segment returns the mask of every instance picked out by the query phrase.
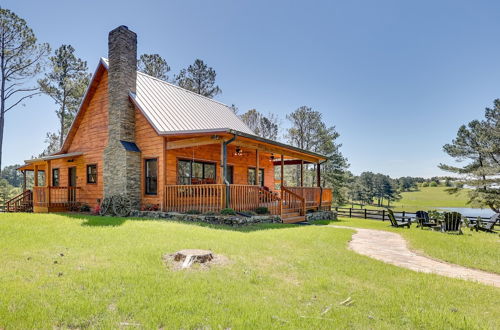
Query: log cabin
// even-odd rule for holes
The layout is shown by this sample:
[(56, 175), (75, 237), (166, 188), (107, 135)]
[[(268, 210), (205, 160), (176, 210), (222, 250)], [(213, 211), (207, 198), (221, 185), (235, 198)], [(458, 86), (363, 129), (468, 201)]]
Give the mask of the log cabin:
[[(321, 164), (327, 160), (325, 156), (258, 136), (226, 105), (137, 71), (137, 35), (125, 26), (121, 26), (108, 33), (108, 59), (100, 59), (77, 114), (60, 151), (49, 156), (28, 160), (19, 169), (24, 174), (25, 182), (23, 193), (7, 203), (7, 211), (31, 210), (35, 212), (57, 212), (69, 210), (76, 205), (98, 206), (106, 196), (125, 194), (135, 208), (152, 207), (164, 211), (185, 212), (195, 210), (202, 212), (218, 212), (225, 207), (243, 212), (265, 207), (273, 214), (281, 216), (283, 222), (302, 222), (308, 210), (330, 209), (333, 190), (321, 187)], [(285, 165), (300, 166), (300, 180), (289, 187), (283, 178)], [(316, 187), (304, 187), (304, 164), (316, 164)], [(26, 189), (26, 171), (34, 171), (34, 186), (32, 190)]]

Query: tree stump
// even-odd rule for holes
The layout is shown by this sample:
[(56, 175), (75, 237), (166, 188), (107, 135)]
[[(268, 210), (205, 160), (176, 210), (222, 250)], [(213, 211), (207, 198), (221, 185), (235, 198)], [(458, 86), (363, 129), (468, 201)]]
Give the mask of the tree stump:
[(211, 251), (207, 250), (189, 249), (177, 251), (173, 256), (174, 261), (179, 262), (183, 262), (182, 268), (189, 268), (194, 262), (202, 264), (211, 261), (214, 257)]

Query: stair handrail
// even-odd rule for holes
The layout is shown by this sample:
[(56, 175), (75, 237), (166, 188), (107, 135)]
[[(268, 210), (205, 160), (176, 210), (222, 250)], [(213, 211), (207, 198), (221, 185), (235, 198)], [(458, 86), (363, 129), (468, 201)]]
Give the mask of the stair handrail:
[(17, 209), (17, 204), (22, 201), (24, 201), (27, 197), (31, 197), (27, 200), (32, 202), (32, 191), (30, 190), (25, 190), (25, 191), (15, 196), (3, 204), (5, 205), (4, 209), (6, 212), (10, 212), (11, 208), (11, 206), (14, 206), (14, 211), (18, 210)]
[(294, 197), (300, 201), (302, 206), (301, 209), (300, 215), (305, 215), (306, 210), (305, 199), (305, 198), (299, 195), (283, 186), (281, 187), (282, 193), (282, 199), (284, 199), (284, 193), (288, 194)]

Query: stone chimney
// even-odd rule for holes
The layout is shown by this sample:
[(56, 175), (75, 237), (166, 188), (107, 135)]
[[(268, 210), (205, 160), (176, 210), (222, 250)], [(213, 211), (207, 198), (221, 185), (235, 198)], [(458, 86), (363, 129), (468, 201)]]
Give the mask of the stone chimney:
[(137, 35), (125, 26), (120, 26), (110, 32), (108, 38), (108, 57), (109, 61), (108, 80), (108, 102), (109, 106), (108, 113), (108, 142), (104, 152), (104, 167), (103, 171), (104, 185), (104, 197), (120, 194), (125, 194), (131, 199), (133, 208), (138, 207), (140, 202), (140, 185), (141, 165), (140, 152), (126, 150), (124, 142), (135, 143), (135, 109), (129, 98), (129, 92), (136, 93), (137, 47)]

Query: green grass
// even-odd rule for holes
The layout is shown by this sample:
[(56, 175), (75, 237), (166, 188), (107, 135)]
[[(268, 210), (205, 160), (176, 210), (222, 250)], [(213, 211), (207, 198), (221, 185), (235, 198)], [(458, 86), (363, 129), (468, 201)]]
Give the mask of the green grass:
[(376, 229), (396, 232), (402, 235), (409, 243), (411, 249), (435, 258), (464, 266), (492, 272), (500, 274), (500, 254), (499, 250), (500, 244), (500, 239), (498, 235), (489, 233), (471, 231), (467, 228), (463, 228), (463, 235), (445, 234), (427, 229), (416, 228), (416, 224), (412, 225), (410, 230), (406, 229), (390, 227), (389, 221), (370, 220), (351, 218), (340, 218), (340, 222), (335, 222), (335, 224), (354, 227)]
[[(417, 273), (359, 255), (346, 248), (353, 231), (316, 226), (260, 225), (237, 230), (225, 227), (214, 227), (163, 221), (54, 215), (0, 214), (0, 328), (11, 329), (42, 328), (187, 328), (308, 328), (312, 329), (331, 328), (383, 329), (392, 328), (458, 328), (467, 329), (500, 328), (500, 313), (498, 306), (500, 290), (490, 286), (428, 274)], [(161, 255), (185, 248), (210, 249), (229, 258), (231, 264), (208, 271), (175, 272), (165, 268)], [(349, 296), (353, 301), (352, 306), (341, 305)]]
[[(438, 209), (441, 207), (471, 207), (467, 205), (468, 197), (468, 189), (461, 190), (458, 194), (450, 194), (446, 191), (447, 187), (437, 186), (439, 187), (422, 187), (417, 191), (403, 192), (401, 200), (391, 203), (391, 207), (395, 210), (403, 210), (411, 212), (414, 212), (418, 210), (423, 210)], [(369, 208), (378, 208), (373, 206), (366, 206)], [(383, 205), (387, 205), (385, 201)], [(346, 207), (350, 207), (347, 204)]]

